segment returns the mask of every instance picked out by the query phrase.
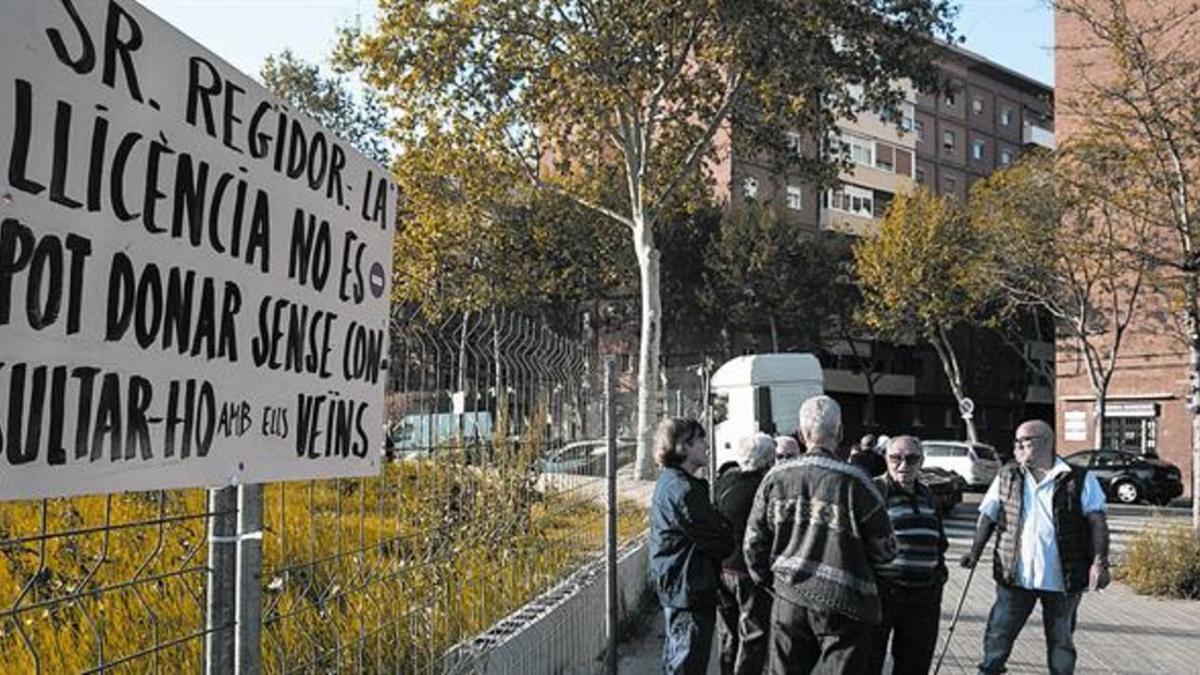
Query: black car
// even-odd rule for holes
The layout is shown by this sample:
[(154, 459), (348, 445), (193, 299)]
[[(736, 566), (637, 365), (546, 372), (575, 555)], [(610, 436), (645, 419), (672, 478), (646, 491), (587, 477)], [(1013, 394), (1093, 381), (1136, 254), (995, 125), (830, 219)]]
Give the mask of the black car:
[(963, 494), (967, 487), (966, 480), (956, 473), (945, 469), (934, 467), (923, 467), (920, 471), (919, 479), (921, 483), (928, 487), (933, 497), (938, 511), (943, 515), (950, 512), (963, 498)]
[(1146, 501), (1156, 504), (1165, 504), (1182, 494), (1183, 490), (1180, 470), (1175, 466), (1157, 458), (1110, 450), (1099, 449), (1082, 451), (1063, 458), (1071, 465), (1087, 469), (1095, 474), (1109, 501), (1117, 501), (1128, 504)]

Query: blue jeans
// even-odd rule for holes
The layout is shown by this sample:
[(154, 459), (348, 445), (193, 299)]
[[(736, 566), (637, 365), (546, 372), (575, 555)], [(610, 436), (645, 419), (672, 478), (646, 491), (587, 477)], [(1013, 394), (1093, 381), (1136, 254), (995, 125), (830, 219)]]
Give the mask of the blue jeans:
[(716, 619), (716, 606), (686, 609), (663, 606), (666, 629), (666, 638), (663, 651), (663, 672), (667, 675), (705, 675), (708, 665)]
[(1073, 638), (1081, 592), (1070, 593), (1034, 590), (1017, 587), (1010, 587), (996, 583), (996, 598), (989, 615), (984, 641), (984, 657), (979, 665), (980, 673), (1002, 673), (1014, 643), (1037, 601), (1041, 602), (1049, 672), (1055, 675), (1069, 675), (1074, 672), (1076, 653)]

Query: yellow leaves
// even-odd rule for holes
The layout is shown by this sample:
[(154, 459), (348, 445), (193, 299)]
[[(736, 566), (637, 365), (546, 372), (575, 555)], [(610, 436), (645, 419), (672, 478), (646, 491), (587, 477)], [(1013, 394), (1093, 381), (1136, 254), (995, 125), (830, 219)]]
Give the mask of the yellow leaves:
[(876, 237), (859, 241), (854, 247), (855, 273), (864, 298), (863, 320), (875, 330), (894, 335), (912, 330), (926, 337), (938, 328), (977, 319), (991, 291), (989, 280), (984, 272), (980, 240), (956, 199), (936, 196), (922, 188), (912, 194), (896, 195)]

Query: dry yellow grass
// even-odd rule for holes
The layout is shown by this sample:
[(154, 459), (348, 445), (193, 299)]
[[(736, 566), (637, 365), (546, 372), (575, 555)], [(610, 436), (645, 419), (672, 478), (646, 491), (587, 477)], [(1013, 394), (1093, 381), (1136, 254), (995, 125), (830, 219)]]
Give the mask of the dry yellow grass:
[[(479, 632), (564, 576), (602, 545), (602, 506), (566, 495), (544, 496), (532, 489), (537, 452), (500, 446), (485, 469), (449, 455), (444, 461), (389, 464), (379, 477), (268, 485), (264, 493), (264, 657), (267, 670), (336, 671), (416, 670), (430, 666), (453, 644)], [(201, 667), (206, 576), (205, 491), (181, 491), (0, 504), (0, 668), (5, 672), (81, 672), (117, 662), (116, 671), (195, 672)], [(625, 539), (645, 528), (645, 513), (626, 505), (619, 529)], [(40, 537), (45, 508), (46, 538)]]

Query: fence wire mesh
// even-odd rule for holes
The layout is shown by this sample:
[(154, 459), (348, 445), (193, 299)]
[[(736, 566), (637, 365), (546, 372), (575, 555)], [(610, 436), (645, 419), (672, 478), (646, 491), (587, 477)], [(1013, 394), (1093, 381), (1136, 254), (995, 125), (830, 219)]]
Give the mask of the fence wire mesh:
[(96, 672), (117, 669), (164, 671), (201, 669), (205, 634), (205, 592), (207, 573), (206, 520), (218, 514), (208, 511), (205, 490), (178, 490), (0, 504), (0, 664), (5, 672)]
[[(603, 413), (594, 352), (523, 317), (503, 311), (459, 314), (432, 323), (413, 308), (399, 308), (393, 314), (385, 455), (391, 459), (376, 477), (269, 483), (263, 489), (262, 656), (266, 672), (446, 672), (461, 668), (463, 644), (476, 654), (509, 629), (497, 624), (595, 558), (604, 546)], [(232, 625), (207, 621), (206, 587), (213, 577), (206, 538), (214, 519), (231, 515), (210, 505), (205, 489), (193, 489), (0, 504), (0, 670), (7, 672), (196, 672), (204, 668), (206, 639), (233, 640)], [(635, 505), (623, 506), (620, 535), (626, 541), (645, 530), (645, 516)], [(632, 460), (632, 444), (620, 444), (618, 462)]]

